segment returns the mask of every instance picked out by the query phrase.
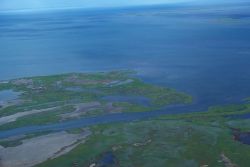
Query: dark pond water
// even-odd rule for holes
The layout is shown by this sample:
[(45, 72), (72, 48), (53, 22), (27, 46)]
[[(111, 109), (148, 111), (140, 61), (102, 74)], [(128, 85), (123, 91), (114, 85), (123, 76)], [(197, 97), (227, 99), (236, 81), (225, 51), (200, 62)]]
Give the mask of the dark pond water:
[(98, 163), (98, 166), (103, 167), (107, 167), (112, 165), (115, 164), (115, 157), (113, 153), (111, 152), (106, 152), (101, 158)]
[(250, 145), (250, 133), (243, 133), (239, 134), (239, 135), (237, 140), (244, 144)]
[(239, 135), (239, 139), (238, 139), (241, 143), (250, 145), (250, 133), (242, 133)]
[(233, 115), (227, 116), (227, 118), (234, 119), (250, 119), (250, 113), (247, 113), (243, 114)]
[(250, 145), (250, 132), (242, 132), (239, 130), (235, 130), (234, 128), (233, 132), (234, 138), (235, 140), (240, 142), (244, 144)]

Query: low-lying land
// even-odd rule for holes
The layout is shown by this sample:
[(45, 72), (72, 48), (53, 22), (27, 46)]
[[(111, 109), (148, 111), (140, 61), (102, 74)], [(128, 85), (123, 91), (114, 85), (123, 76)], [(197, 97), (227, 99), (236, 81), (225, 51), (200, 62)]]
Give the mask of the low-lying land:
[[(212, 107), (207, 111), (202, 112), (167, 115), (149, 119), (130, 122), (110, 123), (91, 126), (87, 128), (72, 129), (62, 132), (43, 132), (17, 136), (0, 140), (0, 167), (28, 167), (32, 166), (45, 167), (116, 167), (152, 167), (156, 166), (185, 167), (248, 167), (250, 163), (250, 125), (249, 121), (250, 115), (250, 105), (247, 100), (244, 104)], [(172, 104), (184, 104), (192, 102), (191, 96), (170, 89), (145, 83), (136, 77), (129, 71), (117, 71), (102, 73), (76, 73), (52, 76), (35, 77), (12, 80), (0, 84), (0, 90), (12, 90), (23, 93), (19, 96), (20, 103), (14, 103), (8, 102), (8, 106), (0, 108), (0, 130), (8, 130), (26, 126), (50, 124), (94, 116), (100, 116), (106, 114), (129, 112), (150, 112)]]
[(239, 119), (232, 119), (227, 116), (238, 114), (245, 114), (250, 112), (250, 104), (221, 107), (217, 107), (211, 108), (208, 112), (165, 116), (154, 119), (134, 122), (102, 125), (95, 126), (91, 128), (92, 134), (85, 143), (80, 145), (67, 154), (52, 160), (40, 164), (38, 167), (70, 167), (75, 165), (88, 167), (111, 166), (119, 166), (123, 167), (134, 166), (152, 167), (155, 166), (192, 167), (247, 167), (250, 163), (250, 146), (247, 145), (236, 139), (232, 128), (238, 129), (238, 132), (250, 130), (250, 126), (246, 126), (246, 122)]
[(115, 72), (97, 73), (74, 73), (61, 75), (38, 77), (25, 78), (12, 80), (0, 84), (0, 90), (12, 90), (18, 92), (22, 92), (18, 99), (22, 102), (17, 104), (8, 101), (9, 106), (0, 108), (0, 130), (5, 130), (24, 126), (35, 125), (40, 125), (74, 119), (105, 114), (123, 112), (130, 112), (149, 111), (163, 107), (171, 104), (190, 103), (193, 99), (187, 95), (168, 88), (148, 84), (133, 76), (134, 73), (130, 71), (113, 71)]

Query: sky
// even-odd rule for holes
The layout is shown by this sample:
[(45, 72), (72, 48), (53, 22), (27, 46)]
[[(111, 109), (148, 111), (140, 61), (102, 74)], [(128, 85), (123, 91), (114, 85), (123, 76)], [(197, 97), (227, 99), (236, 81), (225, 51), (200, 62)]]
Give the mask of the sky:
[(0, 11), (17, 10), (25, 10), (29, 9), (34, 10), (53, 9), (70, 8), (91, 8), (110, 7), (116, 7), (145, 5), (162, 4), (172, 3), (187, 2), (205, 2), (228, 1), (243, 1), (241, 0), (0, 0)]

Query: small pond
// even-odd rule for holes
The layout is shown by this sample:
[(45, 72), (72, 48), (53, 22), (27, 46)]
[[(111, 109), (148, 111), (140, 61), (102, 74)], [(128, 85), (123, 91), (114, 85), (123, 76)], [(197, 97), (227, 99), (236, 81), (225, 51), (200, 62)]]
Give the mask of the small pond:
[(0, 91), (0, 102), (6, 102), (17, 99), (18, 97), (21, 93), (20, 92), (16, 92), (12, 90), (2, 90), (4, 91)]
[(250, 132), (238, 132), (234, 134), (234, 138), (235, 140), (247, 145), (250, 145)]
[(101, 158), (98, 163), (98, 166), (103, 167), (105, 167), (115, 164), (115, 157), (113, 153), (111, 152), (106, 152)]

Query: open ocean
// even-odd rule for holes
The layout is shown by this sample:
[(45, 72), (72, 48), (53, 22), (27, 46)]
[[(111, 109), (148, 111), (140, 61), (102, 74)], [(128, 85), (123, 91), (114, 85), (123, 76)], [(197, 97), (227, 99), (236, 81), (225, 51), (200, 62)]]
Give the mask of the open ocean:
[(196, 104), (202, 104), (206, 106), (231, 103), (238, 103), (250, 95), (250, 3), (222, 6), (192, 6), (178, 5), (128, 8), (121, 9), (89, 10), (68, 10), (21, 13), (0, 13), (0, 80), (4, 80), (21, 77), (30, 76), (55, 74), (73, 72), (89, 72), (122, 69), (132, 69), (138, 71), (138, 75), (146, 81), (165, 86), (189, 93), (194, 96)]

